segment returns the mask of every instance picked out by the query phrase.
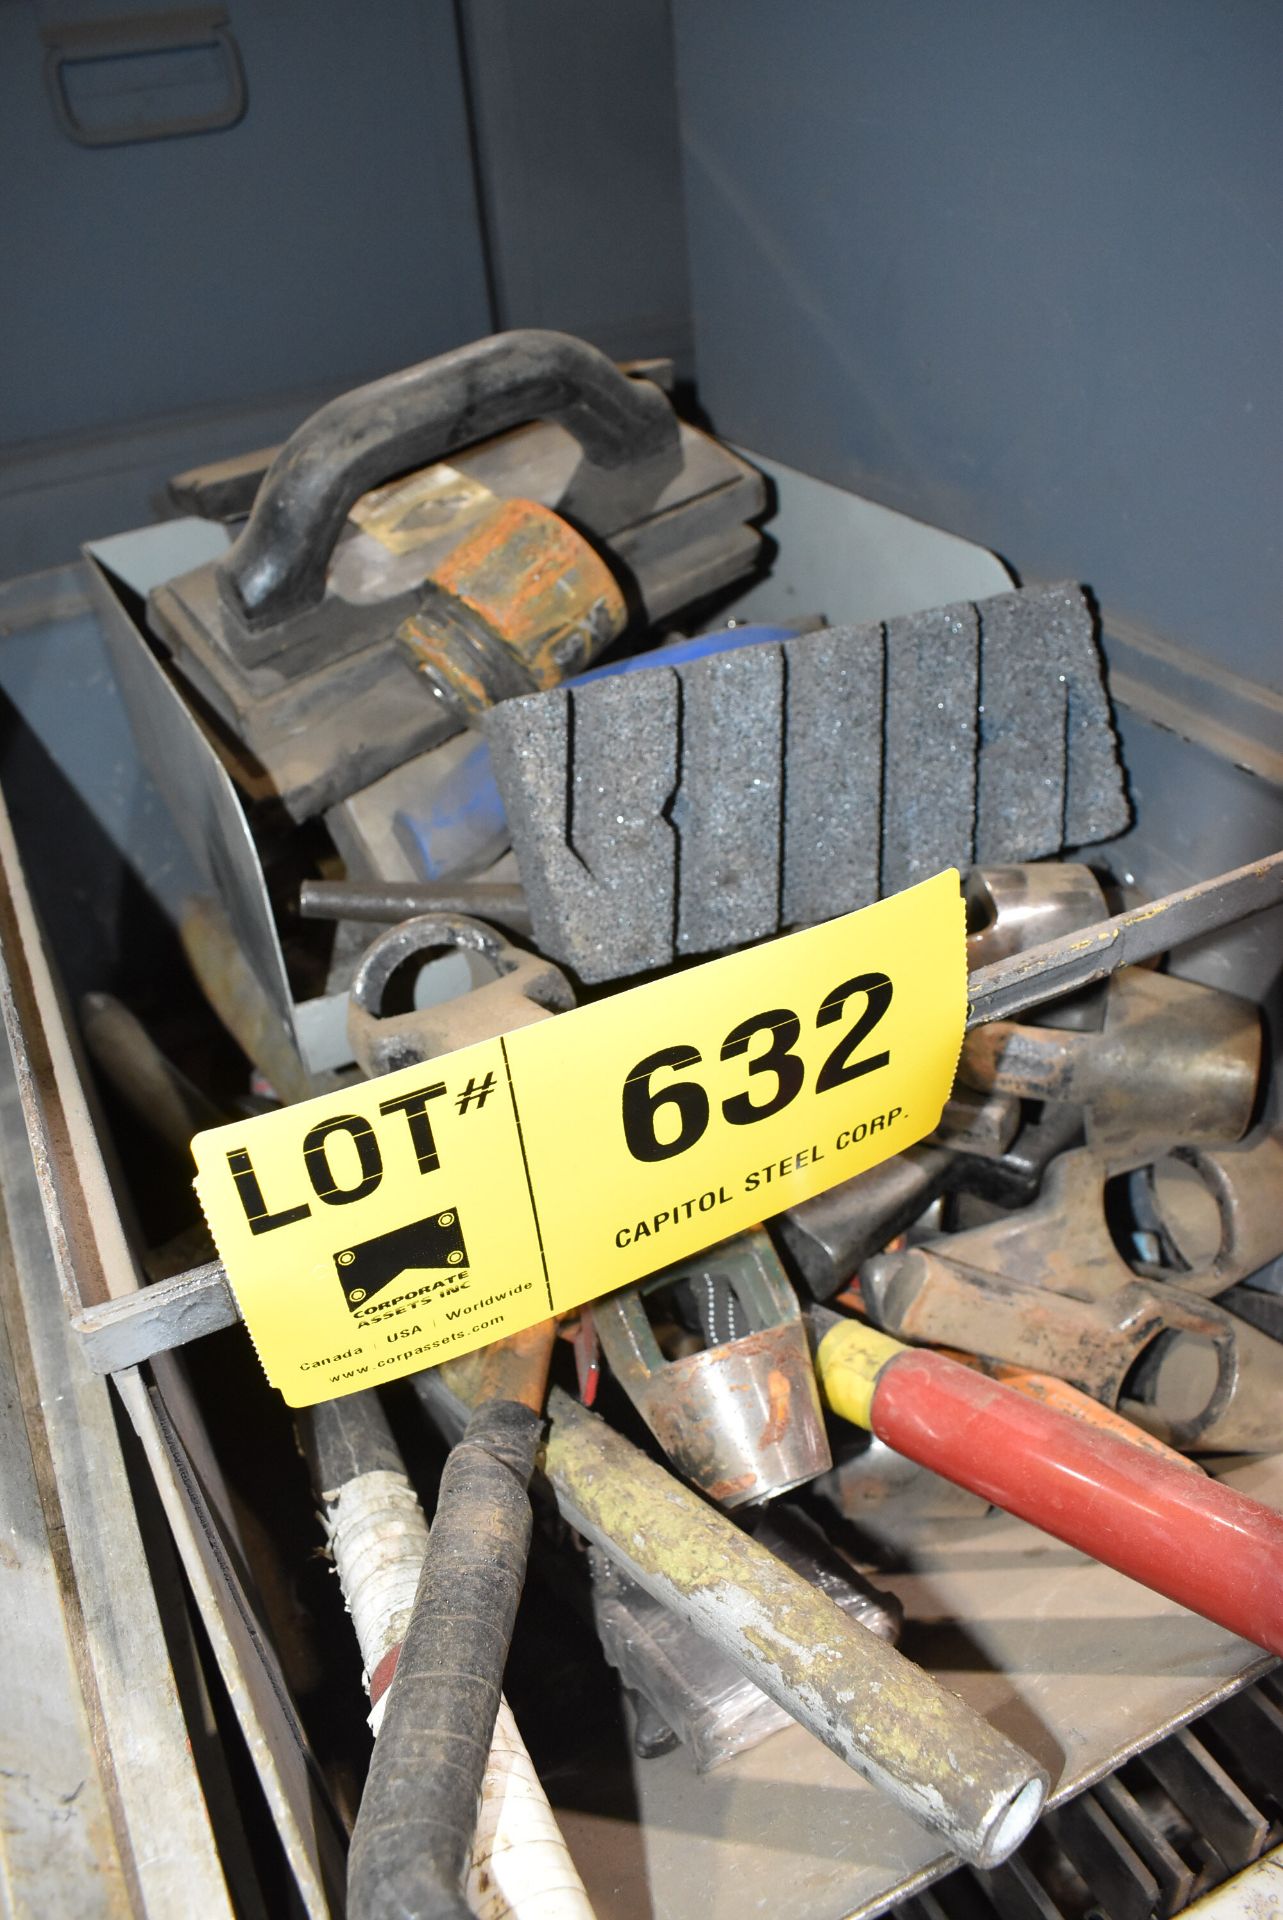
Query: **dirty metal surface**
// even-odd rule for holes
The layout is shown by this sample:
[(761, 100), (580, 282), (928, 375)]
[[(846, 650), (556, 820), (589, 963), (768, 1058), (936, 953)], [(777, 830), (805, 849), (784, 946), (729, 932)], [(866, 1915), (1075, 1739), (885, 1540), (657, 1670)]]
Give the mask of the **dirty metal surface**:
[[(49, 1509), (44, 1500), (4, 1315), (0, 1311), (0, 1592), (9, 1624), (0, 1646), (0, 1827), (5, 1835), (0, 1865), (0, 1906), (7, 1914), (28, 1904), (32, 1909), (61, 1892), (111, 1920), (123, 1920), (131, 1908), (127, 1881), (113, 1831), (107, 1796), (97, 1768), (90, 1728), (65, 1620), (58, 1564), (53, 1553)], [(9, 1291), (11, 1256), (7, 1240), (0, 1245), (0, 1302)]]
[(635, 1292), (626, 1297), (610, 1296), (594, 1310), (594, 1326), (615, 1377), (621, 1380), (666, 1454), (680, 1472), (726, 1511), (773, 1496), (805, 1483), (831, 1465), (800, 1315), (790, 1322), (752, 1330), (724, 1344), (648, 1368), (645, 1348), (654, 1343)]
[[(574, 994), (564, 975), (552, 963), (511, 944), (493, 928), (460, 914), (426, 913), (387, 928), (367, 947), (354, 974), (349, 997), (348, 1033), (354, 1056), (368, 1075), (384, 1074), (506, 1033), (573, 1006)], [(425, 964), (432, 955), (453, 950), (479, 956), (495, 977), (444, 1003), (403, 1013), (384, 1013), (384, 999), (392, 979), (417, 957)]]
[[(927, 1503), (896, 1502), (863, 1522), (864, 1540), (881, 1558), (877, 1582), (899, 1596), (907, 1611), (902, 1649), (1044, 1764), (1052, 1776), (1052, 1802), (1063, 1801), (1271, 1666), (1265, 1653), (1000, 1512), (945, 1520)], [(755, 1914), (782, 1920), (870, 1920), (955, 1864), (920, 1828), (800, 1729), (792, 1727), (704, 1776), (696, 1775), (682, 1750), (632, 1765), (633, 1815), (625, 1820), (575, 1810), (564, 1788), (557, 1814), (601, 1920), (739, 1920)], [(1283, 1456), (1228, 1462), (1220, 1476), (1245, 1492), (1283, 1509)]]
[[(1113, 1244), (1107, 1219), (1105, 1167), (1086, 1149), (1060, 1155), (1037, 1202), (981, 1226), (867, 1262), (861, 1273), (866, 1301), (879, 1325), (913, 1339), (933, 1340), (1052, 1373), (1127, 1413), (1177, 1446), (1229, 1451), (1270, 1450), (1283, 1444), (1283, 1417), (1280, 1413), (1283, 1358), (1276, 1343), (1180, 1283), (1184, 1275), (1153, 1270), (1160, 1278), (1137, 1277)], [(1129, 1366), (1153, 1344), (1147, 1381), (1132, 1384), (1136, 1400), (1120, 1401)]]
[[(864, 1296), (879, 1325), (908, 1339), (956, 1347), (995, 1360), (1048, 1373), (1107, 1405), (1139, 1418), (1144, 1410), (1120, 1398), (1125, 1379), (1141, 1354), (1162, 1336), (1189, 1336), (1209, 1358), (1186, 1390), (1182, 1434), (1173, 1435), (1174, 1415), (1167, 1416), (1167, 1437), (1189, 1446), (1231, 1408), (1239, 1382), (1239, 1340), (1233, 1320), (1198, 1301), (1133, 1280), (1097, 1297), (1083, 1298), (1007, 1275), (958, 1264), (919, 1247), (903, 1255), (881, 1256), (869, 1262), (861, 1275)], [(1257, 1345), (1255, 1352), (1267, 1365), (1266, 1390), (1273, 1386), (1272, 1351)]]
[(0, 1913), (162, 1918), (182, 1911), (229, 1919), (232, 1912), (211, 1830), (194, 1747), (203, 1751), (204, 1732), (185, 1726), (114, 1418), (109, 1384), (91, 1372), (67, 1319), (8, 1052), (0, 1044), (0, 1608)]
[[(292, 1033), (293, 1001), (258, 856), (238, 795), (222, 761), (145, 641), (105, 568), (118, 566), (117, 543), (106, 542), (86, 562), (90, 592), (139, 754), (186, 844), (195, 869), (221, 903), (251, 967), (282, 1024)], [(151, 540), (138, 541), (143, 557), (134, 556), (128, 585), (145, 592), (149, 568), (164, 569), (169, 546), (162, 526)]]
[[(89, 1114), (76, 1056), (35, 921), (6, 811), (0, 801), (0, 1007), (9, 1046), (0, 1048), (0, 1191), (33, 1248), (43, 1243), (38, 1312), (60, 1332), (68, 1320), (73, 1335), (93, 1324), (93, 1306), (106, 1306), (109, 1326), (128, 1325), (127, 1295), (156, 1333), (149, 1290), (138, 1288), (138, 1274)], [(275, 1657), (251, 1624), (253, 1617), (163, 1397), (147, 1392), (136, 1371), (125, 1368), (115, 1383), (148, 1457), (179, 1556), (299, 1888), (302, 1910), (320, 1920), (341, 1877), (328, 1811), (318, 1797), (314, 1767), (275, 1669)], [(183, 1782), (184, 1724), (173, 1696), (158, 1710), (130, 1676), (150, 1586), (143, 1568), (130, 1569), (115, 1550), (114, 1517), (124, 1498), (99, 1486), (107, 1461), (106, 1441), (96, 1446), (78, 1372), (72, 1373), (73, 1394), (42, 1388), (42, 1401), (60, 1403), (56, 1421), (64, 1452), (55, 1462), (62, 1500), (85, 1492), (90, 1508), (86, 1529), (98, 1559), (86, 1562), (94, 1584), (81, 1587), (100, 1702), (119, 1768), (119, 1796), (132, 1795), (158, 1833), (145, 1839), (140, 1867), (162, 1866), (195, 1900), (194, 1912), (219, 1912), (213, 1879), (205, 1898), (198, 1831), (184, 1837), (175, 1810), (156, 1821)], [(221, 1269), (196, 1269), (169, 1300), (164, 1324), (207, 1330), (228, 1295)], [(81, 1363), (98, 1370), (91, 1338), (74, 1358), (85, 1396), (104, 1390)], [(111, 1698), (121, 1692), (122, 1745), (111, 1731)], [(136, 1590), (133, 1625), (120, 1610), (119, 1595)], [(157, 1912), (178, 1911), (182, 1902), (162, 1898)], [(177, 1753), (155, 1771), (171, 1737)], [(129, 1727), (147, 1710), (156, 1724)], [(110, 1406), (101, 1415), (114, 1436)]]

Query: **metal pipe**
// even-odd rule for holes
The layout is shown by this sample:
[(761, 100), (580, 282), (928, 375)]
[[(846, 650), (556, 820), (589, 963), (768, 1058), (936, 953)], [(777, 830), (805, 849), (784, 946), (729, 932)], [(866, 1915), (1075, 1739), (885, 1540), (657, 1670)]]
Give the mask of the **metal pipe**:
[(1283, 1656), (1283, 1516), (1229, 1487), (1038, 1402), (929, 1350), (912, 1349), (854, 1320), (816, 1311), (812, 1324), (822, 1332), (815, 1358), (822, 1392), (831, 1410), (867, 1428), (894, 1450), (1269, 1651)]
[(515, 883), (476, 881), (398, 883), (374, 880), (302, 881), (298, 909), (304, 919), (347, 920), (389, 925), (427, 913), (459, 913), (498, 925), (527, 936), (532, 926), (523, 886)]
[(751, 1679), (838, 1755), (975, 1865), (989, 1867), (1004, 1859), (1020, 1844), (1039, 1815), (1049, 1782), (1039, 1765), (961, 1701), (865, 1628), (598, 1418), (554, 1388), (545, 1469), (563, 1517), (662, 1603), (702, 1632)]

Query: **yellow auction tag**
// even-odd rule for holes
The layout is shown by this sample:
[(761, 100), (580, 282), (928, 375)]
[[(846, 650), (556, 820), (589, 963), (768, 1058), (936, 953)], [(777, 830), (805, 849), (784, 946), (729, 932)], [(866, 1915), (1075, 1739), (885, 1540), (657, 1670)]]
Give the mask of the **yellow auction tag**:
[(222, 1261), (271, 1383), (296, 1407), (409, 1374), (595, 1299), (826, 1189), (918, 1141), (936, 1126), (954, 1077), (967, 1011), (964, 915), (957, 872), (950, 871), (853, 914), (687, 970), (440, 1058), (196, 1137), (197, 1189)]

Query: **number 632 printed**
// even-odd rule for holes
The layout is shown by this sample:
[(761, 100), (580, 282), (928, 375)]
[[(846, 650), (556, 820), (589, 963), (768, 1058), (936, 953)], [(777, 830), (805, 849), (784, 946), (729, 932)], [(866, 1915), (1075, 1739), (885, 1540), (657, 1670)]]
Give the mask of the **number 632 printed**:
[[(691, 1043), (676, 1043), (648, 1053), (624, 1076), (621, 1101), (623, 1129), (629, 1152), (639, 1163), (666, 1161), (692, 1148), (705, 1134), (711, 1117), (711, 1097), (701, 1079), (689, 1077), (655, 1083), (656, 1076), (668, 1072), (683, 1074), (704, 1064), (702, 1052)], [(720, 1101), (721, 1114), (730, 1125), (747, 1126), (770, 1118), (785, 1109), (804, 1088), (808, 1067), (795, 1048), (802, 1034), (802, 1018), (790, 1007), (774, 1007), (736, 1023), (721, 1042), (719, 1058), (724, 1064), (745, 1056), (749, 1086), (726, 1092)], [(840, 982), (822, 997), (812, 1020), (816, 1029), (845, 1022), (843, 1033), (821, 1064), (814, 1083), (815, 1094), (834, 1089), (889, 1065), (889, 1049), (857, 1056), (857, 1051), (884, 1018), (893, 998), (892, 980), (884, 972), (866, 972)], [(758, 1051), (751, 1050), (758, 1039), (765, 1042)]]

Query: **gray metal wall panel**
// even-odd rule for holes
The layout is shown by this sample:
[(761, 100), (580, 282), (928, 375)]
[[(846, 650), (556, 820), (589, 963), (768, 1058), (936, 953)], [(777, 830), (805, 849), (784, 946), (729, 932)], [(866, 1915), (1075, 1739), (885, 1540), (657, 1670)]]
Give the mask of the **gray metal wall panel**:
[(676, 88), (669, 0), (474, 0), (462, 0), (461, 10), (500, 325), (549, 325), (583, 335), (617, 357), (670, 353), (688, 363), (691, 335)]
[(351, 384), (490, 331), (454, 14), (450, 0), (272, 0), (230, 0), (231, 25), (243, 52), (250, 104), (243, 122), (225, 132), (91, 150), (59, 133), (45, 93), (36, 9), (0, 4), (0, 167), (5, 293), (0, 305), (0, 442), (27, 441), (106, 428), (206, 405), (239, 404), (315, 386)]
[(1274, 685), (1283, 683), (1277, 612), (1283, 599), (1283, 354), (1283, 267), (1278, 198), (1283, 156), (1283, 10), (1269, 0), (1081, 0), (1057, 7), (1020, 0), (820, 0), (739, 0), (734, 9), (674, 0), (700, 389), (717, 429), (750, 446), (996, 548), (1027, 578), (1077, 577), (1092, 583), (1106, 606)]

